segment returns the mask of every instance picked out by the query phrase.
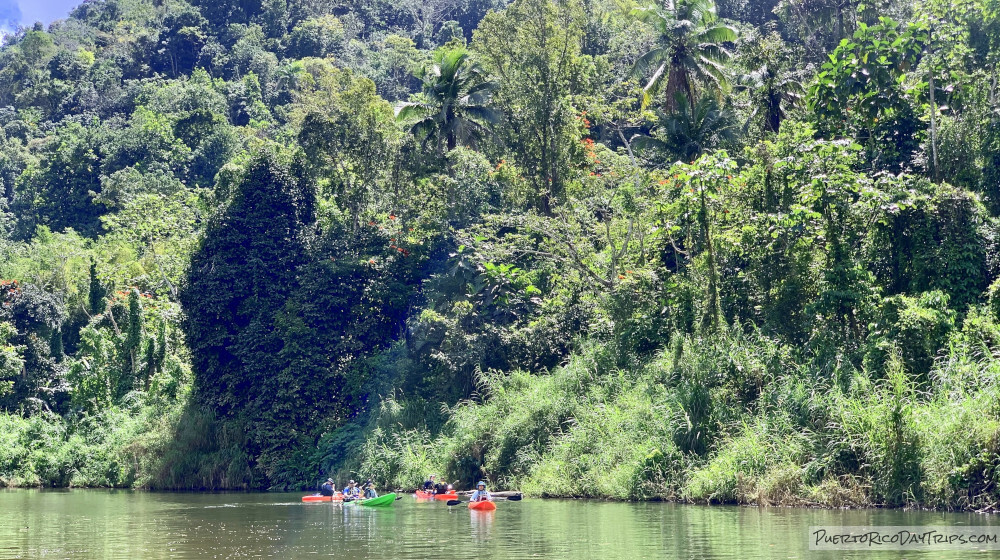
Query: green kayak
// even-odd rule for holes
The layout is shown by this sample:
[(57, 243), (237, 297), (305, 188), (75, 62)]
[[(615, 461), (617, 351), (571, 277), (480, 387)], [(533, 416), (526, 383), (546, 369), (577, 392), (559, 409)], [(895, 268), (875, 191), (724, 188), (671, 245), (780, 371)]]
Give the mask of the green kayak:
[(371, 506), (391, 506), (395, 501), (396, 497), (396, 493), (390, 493), (385, 495), (370, 499), (357, 501), (358, 505)]

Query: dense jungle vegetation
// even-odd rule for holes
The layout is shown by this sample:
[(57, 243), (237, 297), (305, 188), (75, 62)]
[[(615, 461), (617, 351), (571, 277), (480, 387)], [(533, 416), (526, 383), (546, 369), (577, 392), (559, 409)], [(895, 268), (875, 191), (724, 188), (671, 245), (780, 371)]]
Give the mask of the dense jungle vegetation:
[(86, 0), (66, 20), (21, 29), (5, 39), (0, 64), (0, 484), (178, 489), (307, 488), (326, 476), (374, 477), (382, 487), (413, 487), (434, 471), (466, 487), (478, 477), (534, 495), (841, 506), (900, 505), (988, 510), (1000, 507), (1000, 7), (997, 0), (665, 0)]

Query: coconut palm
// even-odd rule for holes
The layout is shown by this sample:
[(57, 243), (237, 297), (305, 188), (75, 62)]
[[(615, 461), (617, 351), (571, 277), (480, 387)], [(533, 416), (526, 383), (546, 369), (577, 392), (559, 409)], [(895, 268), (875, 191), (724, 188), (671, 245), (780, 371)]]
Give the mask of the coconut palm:
[(433, 138), (439, 151), (444, 147), (449, 151), (460, 145), (470, 145), (486, 134), (499, 117), (499, 113), (489, 105), (498, 84), (489, 80), (477, 62), (470, 60), (470, 52), (463, 47), (437, 50), (431, 64), (423, 68), (415, 75), (423, 81), (423, 91), (414, 97), (412, 102), (401, 104), (397, 110), (397, 120), (408, 125), (414, 135), (426, 142)]
[(707, 95), (702, 96), (692, 111), (689, 100), (680, 92), (676, 92), (675, 104), (678, 108), (675, 113), (669, 114), (657, 109), (657, 124), (654, 128), (652, 136), (634, 136), (630, 143), (636, 148), (643, 151), (651, 149), (663, 151), (684, 161), (692, 161), (706, 151), (717, 147), (724, 142), (735, 140), (737, 132), (737, 125), (734, 115), (729, 111), (720, 107), (714, 97)]
[(786, 118), (786, 110), (795, 105), (801, 100), (803, 89), (800, 79), (800, 73), (789, 69), (785, 54), (786, 46), (777, 33), (773, 32), (756, 40), (749, 41), (741, 56), (743, 64), (749, 71), (737, 79), (736, 88), (750, 92), (751, 111), (744, 129), (755, 119), (762, 119), (764, 129), (774, 133), (779, 132), (781, 122)]
[(724, 65), (730, 58), (730, 52), (724, 47), (724, 43), (734, 41), (738, 35), (734, 29), (718, 21), (713, 0), (668, 0), (665, 6), (653, 5), (633, 10), (633, 16), (654, 28), (658, 35), (658, 44), (638, 59), (632, 69), (632, 77), (644, 77), (653, 72), (644, 89), (642, 106), (646, 107), (656, 95), (665, 90), (665, 109), (669, 112), (676, 110), (677, 92), (683, 93), (691, 105), (689, 109), (694, 110), (695, 82), (699, 79), (721, 91), (728, 87)]

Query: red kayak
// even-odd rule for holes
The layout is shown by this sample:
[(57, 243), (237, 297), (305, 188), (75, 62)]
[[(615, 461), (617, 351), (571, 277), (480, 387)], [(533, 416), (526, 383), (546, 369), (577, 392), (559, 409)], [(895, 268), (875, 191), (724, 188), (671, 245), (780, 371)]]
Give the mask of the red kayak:
[(339, 493), (333, 496), (311, 495), (302, 497), (302, 502), (339, 502), (343, 501), (343, 496)]
[(476, 502), (469, 502), (468, 506), (470, 510), (485, 511), (492, 511), (496, 510), (496, 506), (494, 502), (490, 501), (480, 501)]

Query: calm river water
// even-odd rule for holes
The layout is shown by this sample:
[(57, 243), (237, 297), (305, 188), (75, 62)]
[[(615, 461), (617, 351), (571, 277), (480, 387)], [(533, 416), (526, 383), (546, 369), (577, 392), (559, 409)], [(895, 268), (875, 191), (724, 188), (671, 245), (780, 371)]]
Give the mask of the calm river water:
[(985, 515), (890, 511), (841, 511), (777, 508), (765, 509), (649, 503), (640, 504), (558, 500), (500, 501), (496, 512), (482, 513), (437, 502), (418, 502), (408, 495), (387, 509), (300, 503), (301, 494), (201, 494), (82, 490), (62, 491), (0, 490), (0, 558), (93, 558), (97, 559), (222, 558), (313, 558), (325, 556), (348, 560), (400, 558), (466, 559), (471, 558), (640, 559), (742, 559), (937, 558), (1000, 557), (996, 552), (873, 553), (869, 552), (815, 552), (808, 550), (808, 526), (829, 525), (1000, 525), (1000, 519)]

